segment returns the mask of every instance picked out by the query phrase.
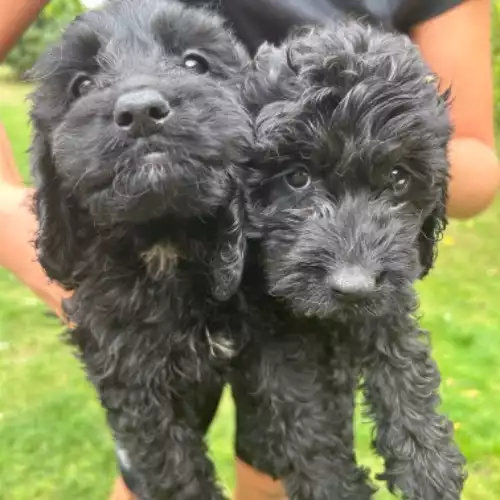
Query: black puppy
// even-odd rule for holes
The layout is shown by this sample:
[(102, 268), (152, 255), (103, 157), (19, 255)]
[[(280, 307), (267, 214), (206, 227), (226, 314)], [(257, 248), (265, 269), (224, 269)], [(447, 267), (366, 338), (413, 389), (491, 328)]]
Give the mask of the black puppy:
[(256, 156), (246, 183), (251, 235), (260, 240), (261, 256), (270, 295), (266, 309), (275, 313), (267, 339), (263, 334), (245, 350), (232, 385), (241, 411), (239, 444), (243, 456), (254, 457), (253, 464), (284, 479), (290, 499), (367, 499), (373, 494), (364, 472), (355, 466), (352, 431), (353, 397), (358, 378), (362, 376), (364, 396), (376, 425), (374, 448), (385, 460), (384, 476), (391, 491), (400, 490), (408, 500), (458, 500), (464, 481), (464, 460), (453, 441), (451, 422), (437, 413), (440, 377), (426, 338), (416, 319), (417, 300), (412, 283), (431, 269), (437, 240), (446, 224), (445, 208), (448, 177), (447, 146), (451, 134), (445, 95), (438, 95), (435, 79), (422, 61), (416, 48), (403, 36), (387, 34), (353, 21), (299, 33), (277, 48), (265, 44), (257, 54), (244, 89), (245, 98), (256, 117)]
[(32, 166), (37, 181), (36, 210), (40, 225), (37, 243), (39, 258), (49, 277), (75, 292), (65, 308), (75, 327), (68, 332), (100, 397), (119, 448), (139, 481), (137, 493), (141, 499), (222, 499), (202, 437), (207, 423), (200, 413), (217, 402), (223, 382), (220, 358), (230, 358), (237, 350), (243, 331), (236, 323), (239, 317), (226, 314), (236, 306), (231, 299), (239, 284), (245, 244), (242, 237), (238, 169), (252, 138), (250, 121), (240, 102), (235, 80), (248, 57), (216, 16), (203, 10), (187, 8), (174, 1), (149, 0), (140, 2), (124, 0), (106, 4), (103, 10), (85, 13), (66, 30), (59, 45), (48, 51), (35, 68), (33, 76), (40, 81), (33, 98), (33, 125)]

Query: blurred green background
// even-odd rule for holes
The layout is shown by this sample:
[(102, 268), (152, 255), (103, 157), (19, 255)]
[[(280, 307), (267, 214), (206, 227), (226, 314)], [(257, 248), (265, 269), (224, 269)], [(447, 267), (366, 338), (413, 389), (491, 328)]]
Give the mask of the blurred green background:
[[(116, 472), (112, 443), (99, 405), (78, 364), (59, 338), (62, 328), (58, 321), (46, 315), (46, 307), (12, 275), (0, 268), (0, 500), (67, 500), (106, 499)], [(424, 325), (432, 331), (435, 354), (442, 371), (443, 408), (455, 422), (457, 439), (468, 460), (470, 475), (464, 496), (465, 500), (490, 500), (500, 496), (500, 242), (500, 200), (484, 215), (468, 222), (453, 222), (441, 244), (438, 266), (420, 286)], [(27, 150), (29, 135), (25, 97), (30, 87), (17, 81), (16, 76), (29, 67), (43, 45), (58, 33), (61, 26), (81, 8), (77, 1), (54, 0), (36, 25), (26, 35), (9, 57), (10, 69), (0, 67), (0, 120), (6, 127), (14, 146), (17, 162), (28, 182)], [(223, 483), (230, 489), (234, 487), (233, 426), (233, 409), (229, 396), (224, 399), (209, 438), (211, 451)], [(500, 112), (500, 2), (496, 1), (494, 12), (494, 54), (497, 107)], [(368, 449), (369, 426), (357, 418), (359, 461), (377, 469), (380, 465)], [(390, 498), (382, 488), (376, 499)]]

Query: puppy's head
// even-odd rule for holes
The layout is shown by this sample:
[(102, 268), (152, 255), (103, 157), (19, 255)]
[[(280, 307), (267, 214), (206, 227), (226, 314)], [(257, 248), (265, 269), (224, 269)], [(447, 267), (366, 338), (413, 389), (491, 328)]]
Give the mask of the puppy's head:
[(256, 116), (256, 156), (247, 183), (248, 212), (255, 237), (262, 238), (265, 251), (265, 264), (272, 293), (286, 300), (296, 312), (320, 316), (381, 314), (401, 303), (400, 294), (411, 290), (411, 283), (430, 269), (434, 257), (436, 241), (445, 225), (445, 207), (448, 176), (447, 145), (450, 135), (450, 125), (446, 109), (446, 97), (438, 94), (435, 80), (423, 63), (415, 47), (403, 36), (382, 33), (353, 21), (328, 28), (308, 30), (289, 40), (280, 48), (263, 47), (257, 55), (245, 87), (245, 98)]
[(249, 120), (239, 100), (235, 79), (248, 58), (241, 47), (223, 26), (222, 20), (204, 10), (188, 8), (175, 1), (147, 0), (109, 2), (102, 10), (91, 11), (76, 19), (63, 34), (61, 42), (46, 53), (32, 71), (38, 85), (33, 97), (32, 117), (34, 128), (32, 159), (34, 174), (38, 182), (37, 205), (41, 220), (41, 251), (54, 275), (64, 275), (54, 269), (77, 253), (70, 246), (77, 232), (74, 226), (78, 217), (87, 216), (97, 228), (123, 223), (141, 224), (164, 216), (183, 219), (213, 214), (219, 207), (227, 205), (234, 190), (235, 165), (241, 162), (251, 136)]

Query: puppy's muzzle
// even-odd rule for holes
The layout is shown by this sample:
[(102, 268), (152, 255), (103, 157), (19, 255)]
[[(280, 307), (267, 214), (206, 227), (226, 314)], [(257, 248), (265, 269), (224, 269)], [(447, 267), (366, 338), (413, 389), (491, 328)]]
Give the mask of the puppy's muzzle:
[(140, 88), (124, 92), (117, 100), (114, 109), (113, 116), (114, 122), (118, 128), (133, 137), (147, 137), (160, 131), (172, 112), (169, 104), (165, 98), (156, 90), (151, 88)]
[(377, 290), (378, 281), (380, 280), (380, 273), (375, 272), (358, 265), (345, 265), (339, 267), (328, 276), (327, 281), (332, 290), (341, 300), (352, 301), (363, 298), (367, 298)]
[[(413, 279), (417, 266), (416, 240), (420, 229), (414, 218), (406, 216), (404, 207), (395, 208), (383, 200), (361, 195), (346, 195), (335, 203), (322, 200), (300, 223), (294, 222), (290, 225), (296, 232), (296, 237), (293, 243), (288, 239), (283, 241), (281, 246), (286, 260), (276, 270), (283, 268), (293, 270), (309, 282), (311, 273), (317, 273), (318, 279), (317, 284), (324, 288), (324, 294), (341, 303), (368, 301), (377, 296), (385, 289), (388, 281), (394, 284)], [(303, 262), (310, 262), (311, 266), (305, 266)], [(274, 250), (275, 246), (269, 246)]]
[(333, 215), (330, 219), (316, 221), (317, 224), (328, 224), (329, 228), (323, 231), (330, 236), (326, 240), (332, 253), (332, 257), (327, 268), (326, 282), (335, 296), (340, 300), (349, 301), (368, 299), (380, 291), (385, 282), (396, 274), (400, 277), (411, 278), (416, 264), (416, 243), (419, 232), (419, 225), (415, 217), (409, 217), (404, 206), (395, 207), (381, 199), (372, 199), (362, 196), (347, 196), (331, 210)]

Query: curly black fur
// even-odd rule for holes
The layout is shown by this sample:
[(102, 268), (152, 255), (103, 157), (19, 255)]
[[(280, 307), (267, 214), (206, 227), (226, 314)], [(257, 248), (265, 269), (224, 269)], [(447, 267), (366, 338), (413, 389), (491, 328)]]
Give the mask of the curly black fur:
[(357, 360), (351, 349), (351, 339), (345, 330), (332, 330), (331, 325), (291, 315), (285, 305), (260, 293), (265, 282), (264, 276), (259, 276), (260, 266), (258, 261), (252, 262), (256, 249), (250, 241), (248, 255), (248, 275), (244, 276), (242, 287), (246, 298), (253, 308), (251, 334), (250, 340), (234, 363), (234, 368), (229, 374), (237, 411), (237, 455), (255, 467), (284, 482), (290, 500), (358, 500), (370, 498), (373, 488), (367, 481), (367, 471), (357, 466), (353, 449), (354, 445), (353, 427), (354, 393), (357, 382)]
[(176, 1), (153, 0), (108, 2), (103, 10), (87, 12), (68, 27), (60, 43), (45, 54), (33, 71), (39, 84), (33, 96), (33, 128), (32, 167), (37, 184), (35, 209), (40, 225), (37, 243), (39, 258), (49, 277), (75, 292), (65, 306), (68, 316), (76, 326), (67, 335), (76, 348), (107, 412), (111, 430), (140, 482), (138, 494), (141, 499), (223, 499), (202, 439), (207, 422), (201, 421), (200, 410), (219, 401), (225, 364), (236, 353), (245, 333), (233, 311), (239, 299), (234, 294), (239, 284), (245, 248), (238, 166), (244, 159), (252, 138), (251, 122), (240, 101), (236, 80), (248, 57), (217, 17), (203, 10), (187, 8)]
[(258, 465), (283, 478), (291, 499), (367, 499), (373, 494), (364, 471), (356, 468), (352, 445), (353, 393), (361, 375), (369, 413), (376, 423), (374, 448), (385, 459), (385, 478), (391, 491), (399, 490), (410, 500), (458, 500), (465, 479), (464, 459), (454, 443), (451, 423), (438, 413), (440, 376), (425, 335), (415, 318), (417, 299), (412, 284), (431, 269), (437, 241), (446, 224), (445, 208), (448, 177), (447, 146), (451, 134), (446, 99), (438, 94), (435, 79), (407, 37), (384, 33), (351, 20), (327, 27), (302, 30), (278, 48), (265, 44), (257, 54), (246, 82), (243, 96), (256, 118), (256, 155), (246, 182), (251, 236), (259, 241), (270, 297), (260, 308), (275, 312), (276, 326), (269, 320), (271, 334), (258, 337), (244, 352), (233, 385), (240, 412), (240, 449)]

